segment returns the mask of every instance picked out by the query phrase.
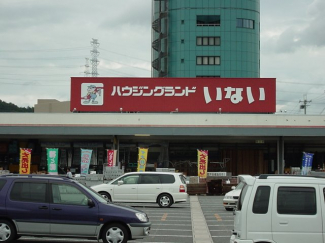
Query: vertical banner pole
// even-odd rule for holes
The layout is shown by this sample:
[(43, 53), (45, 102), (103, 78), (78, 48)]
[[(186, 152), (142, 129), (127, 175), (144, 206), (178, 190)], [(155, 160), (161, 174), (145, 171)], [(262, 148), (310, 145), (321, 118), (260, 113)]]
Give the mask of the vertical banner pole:
[(139, 148), (138, 161), (137, 172), (144, 172), (146, 167), (148, 151), (148, 148)]
[(313, 155), (314, 155), (313, 153), (309, 153), (303, 152), (302, 165), (301, 175), (309, 175), (311, 171), (313, 159)]
[(91, 162), (92, 150), (90, 149), (81, 149), (81, 176), (86, 176), (88, 174), (89, 170), (90, 160)]
[(199, 178), (205, 179), (207, 178), (208, 162), (208, 150), (197, 150), (198, 152), (198, 174)]
[(48, 174), (53, 175), (58, 175), (58, 154), (59, 150), (56, 148), (47, 148), (47, 160), (48, 170)]
[(31, 155), (32, 149), (26, 148), (20, 148), (20, 165), (19, 174), (30, 174), (31, 160)]
[(116, 162), (116, 158), (117, 150), (108, 150), (107, 148), (107, 166), (110, 167), (117, 166)]

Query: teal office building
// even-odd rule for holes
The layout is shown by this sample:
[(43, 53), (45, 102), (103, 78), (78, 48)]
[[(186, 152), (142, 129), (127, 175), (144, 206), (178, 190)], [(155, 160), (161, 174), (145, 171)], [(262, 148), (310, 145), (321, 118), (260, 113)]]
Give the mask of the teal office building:
[(152, 77), (207, 77), (238, 78), (260, 78), (260, 0), (153, 0), (152, 7)]

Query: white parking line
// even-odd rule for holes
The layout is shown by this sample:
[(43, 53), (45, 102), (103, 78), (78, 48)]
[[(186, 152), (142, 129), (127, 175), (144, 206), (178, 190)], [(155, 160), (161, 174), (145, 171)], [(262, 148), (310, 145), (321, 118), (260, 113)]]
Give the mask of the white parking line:
[[(159, 231), (178, 231), (179, 233), (180, 229), (159, 229)], [(193, 231), (190, 229), (181, 229), (182, 233), (184, 231)]]
[(209, 228), (210, 227), (218, 226), (216, 227), (222, 226), (233, 227), (234, 225), (233, 224), (227, 225), (223, 224), (219, 225), (215, 224), (211, 225), (208, 224)]
[[(161, 223), (162, 224), (158, 223), (155, 223), (154, 226), (171, 226), (169, 223), (165, 224)], [(188, 226), (192, 226), (192, 224), (185, 224), (181, 223), (183, 224), (172, 224), (172, 226)], [(161, 222), (160, 220), (159, 222)]]
[(192, 238), (192, 235), (167, 235), (169, 234), (165, 235), (160, 235), (150, 234), (151, 237), (175, 237), (190, 238), (188, 237)]

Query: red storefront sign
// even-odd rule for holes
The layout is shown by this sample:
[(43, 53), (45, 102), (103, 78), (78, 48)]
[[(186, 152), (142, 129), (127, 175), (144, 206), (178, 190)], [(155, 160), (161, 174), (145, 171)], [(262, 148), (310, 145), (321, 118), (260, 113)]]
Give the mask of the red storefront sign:
[(110, 167), (116, 166), (116, 150), (107, 150), (107, 166)]
[(92, 112), (170, 112), (174, 111), (183, 112), (201, 112), (244, 113), (274, 113), (276, 110), (276, 82), (275, 78), (106, 78), (92, 78), (84, 77), (82, 78), (71, 78), (71, 111)]
[(30, 174), (31, 160), (31, 155), (32, 149), (28, 148), (20, 148), (20, 166), (19, 174)]
[(198, 174), (199, 178), (207, 178), (208, 162), (208, 150), (197, 150), (198, 152)]

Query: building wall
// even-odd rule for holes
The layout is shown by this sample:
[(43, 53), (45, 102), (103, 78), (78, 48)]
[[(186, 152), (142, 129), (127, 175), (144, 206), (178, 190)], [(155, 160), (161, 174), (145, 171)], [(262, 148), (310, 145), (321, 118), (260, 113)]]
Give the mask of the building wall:
[[(161, 72), (153, 68), (153, 76), (158, 77), (166, 74), (166, 77), (195, 77), (199, 76), (236, 77), (260, 77), (260, 71), (259, 65), (260, 53), (259, 45), (260, 35), (260, 0), (234, 0), (230, 1), (220, 0), (189, 0), (185, 1), (181, 0), (169, 0), (167, 9), (164, 10), (164, 5), (166, 1), (153, 1), (153, 22), (160, 18), (159, 22), (160, 24), (160, 33), (153, 28), (153, 42), (160, 40), (159, 51), (157, 51), (153, 48), (152, 55), (153, 61), (159, 59)], [(197, 25), (197, 16), (220, 16), (220, 25), (206, 26), (201, 26)], [(197, 37), (220, 37), (220, 46), (197, 45)], [(197, 56), (207, 57), (212, 56), (220, 57), (220, 65), (197, 65)], [(253, 20), (254, 24), (253, 29), (240, 27), (237, 22), (243, 22), (243, 20)], [(164, 11), (168, 13), (165, 16)], [(163, 65), (166, 61), (167, 65)]]
[(63, 102), (53, 99), (37, 99), (38, 103), (34, 106), (34, 113), (70, 113), (70, 101), (63, 101)]
[(193, 114), (171, 113), (76, 113), (59, 114), (7, 113), (0, 117), (0, 135), (19, 134), (23, 135), (30, 134), (38, 134), (51, 135), (58, 134), (87, 136), (125, 135), (134, 137), (147, 135), (160, 136), (171, 136), (179, 138), (182, 136), (227, 136), (231, 137), (238, 136), (250, 137), (259, 136), (269, 137), (278, 136), (289, 136), (299, 141), (298, 137), (309, 136), (313, 138), (319, 137), (324, 143), (325, 129), (325, 122), (323, 116), (293, 115), (255, 114), (216, 114), (211, 113)]

